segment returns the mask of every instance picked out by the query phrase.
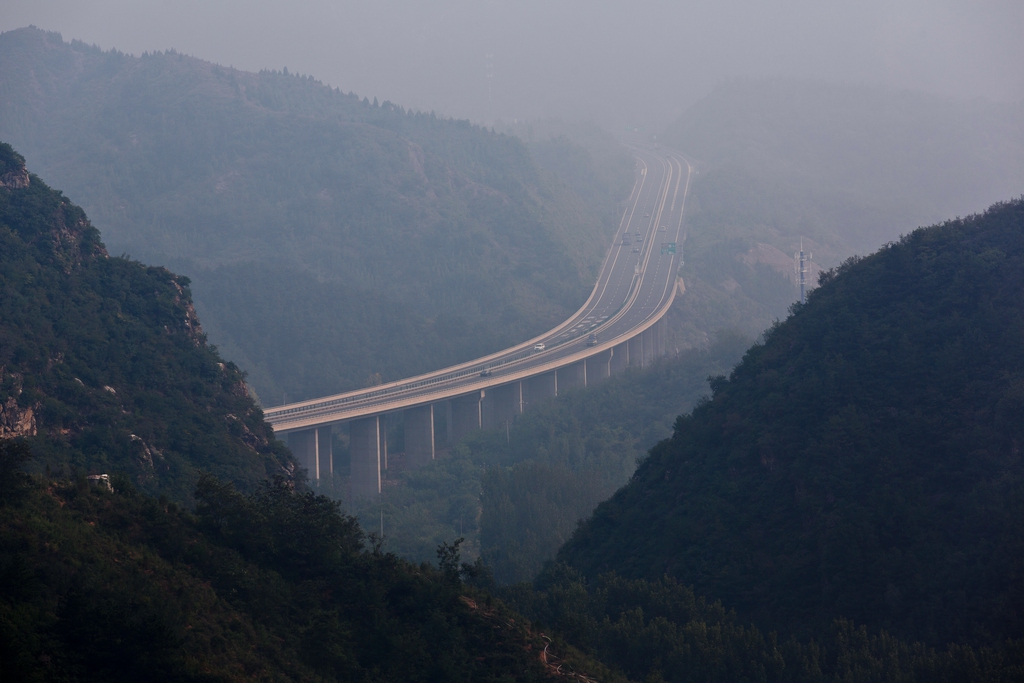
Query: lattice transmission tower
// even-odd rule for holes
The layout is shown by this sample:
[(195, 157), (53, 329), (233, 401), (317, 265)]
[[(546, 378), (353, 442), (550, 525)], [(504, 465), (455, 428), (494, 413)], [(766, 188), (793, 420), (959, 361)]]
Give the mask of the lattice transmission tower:
[(801, 237), (800, 245), (800, 249), (798, 253), (794, 254), (796, 265), (795, 270), (800, 291), (800, 301), (802, 305), (806, 300), (806, 277), (809, 270), (809, 265), (813, 257), (809, 252), (805, 255)]

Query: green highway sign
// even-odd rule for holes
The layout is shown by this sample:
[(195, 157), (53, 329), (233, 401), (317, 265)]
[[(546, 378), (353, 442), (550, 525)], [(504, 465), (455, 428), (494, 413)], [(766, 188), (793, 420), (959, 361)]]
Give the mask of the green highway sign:
[(676, 254), (676, 242), (662, 242), (661, 245), (661, 255), (670, 254)]

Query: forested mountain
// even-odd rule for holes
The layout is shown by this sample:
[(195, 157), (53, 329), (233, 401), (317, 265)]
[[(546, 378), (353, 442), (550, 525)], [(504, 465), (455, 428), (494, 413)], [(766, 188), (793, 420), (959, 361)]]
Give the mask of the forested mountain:
[(558, 557), (591, 577), (610, 570), (634, 579), (670, 576), (766, 628), (809, 635), (839, 617), (925, 642), (986, 644), (1024, 637), (1024, 599), (1020, 579), (1024, 570), (1024, 459), (1024, 206), (1024, 199), (994, 206), (983, 214), (916, 231), (871, 256), (851, 259), (821, 277), (821, 285), (786, 321), (773, 327), (728, 376), (712, 380), (713, 397), (677, 421), (673, 437), (654, 448), (627, 486), (603, 504), (562, 549)]
[[(619, 198), (604, 191), (592, 157), (575, 147), (548, 170), (536, 164), (522, 141), (468, 124), (368, 101), (287, 72), (246, 73), (172, 52), (132, 56), (94, 48), (32, 28), (0, 34), (0, 135), (25, 154), (31, 167), (75, 196), (102, 229), (110, 249), (188, 274), (211, 340), (243, 367), (267, 405), (394, 379), (488, 352), (560, 321), (584, 299), (617, 221), (613, 206)], [(618, 169), (628, 192), (629, 166)]]
[(187, 280), (161, 268), (109, 256), (83, 211), (26, 170), (23, 158), (6, 143), (0, 143), (0, 438), (26, 437), (36, 453), (36, 465), (70, 476), (74, 473), (120, 472), (142, 490), (188, 501), (200, 469), (214, 473), (248, 491), (271, 475), (292, 476), (294, 463), (246, 392), (242, 373), (208, 346), (191, 303)]
[[(411, 564), (368, 544), (355, 519), (340, 512), (340, 503), (304, 491), (290, 455), (273, 437), (259, 409), (247, 395), (240, 371), (208, 346), (190, 302), (186, 278), (123, 258), (109, 257), (84, 212), (26, 170), (22, 156), (0, 142), (0, 679), (21, 681), (464, 680), (554, 680), (557, 666), (593, 671), (610, 680), (621, 680), (560, 644), (553, 647), (520, 616), (463, 584), (459, 576), (483, 576), (482, 569), (459, 565), (458, 543), (443, 546), (438, 567)], [(108, 472), (112, 486), (90, 484), (85, 475)]]
[(980, 211), (994, 202), (1024, 193), (1024, 105), (954, 100), (928, 94), (846, 84), (807, 82), (779, 79), (737, 80), (723, 85), (689, 108), (659, 139), (696, 159), (699, 172), (691, 188), (685, 271), (687, 295), (671, 317), (680, 345), (702, 344), (707, 333), (726, 327), (754, 336), (784, 314), (796, 298), (793, 255), (801, 243), (814, 255), (813, 275), (856, 253), (866, 254), (920, 226)]

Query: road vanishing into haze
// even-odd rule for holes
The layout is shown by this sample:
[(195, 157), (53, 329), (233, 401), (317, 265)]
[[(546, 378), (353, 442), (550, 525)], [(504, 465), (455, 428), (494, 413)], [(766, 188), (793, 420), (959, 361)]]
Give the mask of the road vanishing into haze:
[(496, 353), (461, 364), (392, 383), (266, 409), (265, 416), (277, 433), (313, 428), (436, 402), (539, 375), (599, 354), (633, 338), (656, 323), (669, 308), (680, 286), (678, 279), (685, 238), (683, 215), (694, 168), (683, 156), (668, 149), (637, 147), (632, 150), (636, 159), (635, 184), (590, 298), (572, 317), (542, 335)]

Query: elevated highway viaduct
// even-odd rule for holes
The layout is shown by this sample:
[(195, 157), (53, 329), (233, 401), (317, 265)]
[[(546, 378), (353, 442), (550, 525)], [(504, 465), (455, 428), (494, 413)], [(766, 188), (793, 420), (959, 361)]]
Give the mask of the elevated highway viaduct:
[(694, 168), (682, 155), (666, 149), (637, 148), (636, 180), (619, 226), (590, 297), (574, 315), (548, 332), (496, 353), (461, 364), (392, 383), (267, 409), (264, 414), (278, 435), (287, 435), (289, 446), (314, 481), (333, 472), (330, 432), (333, 425), (349, 424), (352, 498), (365, 499), (380, 493), (382, 469), (387, 467), (386, 415), (403, 413), (406, 465), (416, 467), (432, 460), (437, 452), (436, 426), (443, 410), (449, 443), (456, 443), (473, 430), (500, 426), (522, 411), (571, 388), (588, 386), (630, 366), (644, 366), (664, 352), (662, 318), (683, 286), (678, 274), (682, 262), (685, 233), (683, 215)]

